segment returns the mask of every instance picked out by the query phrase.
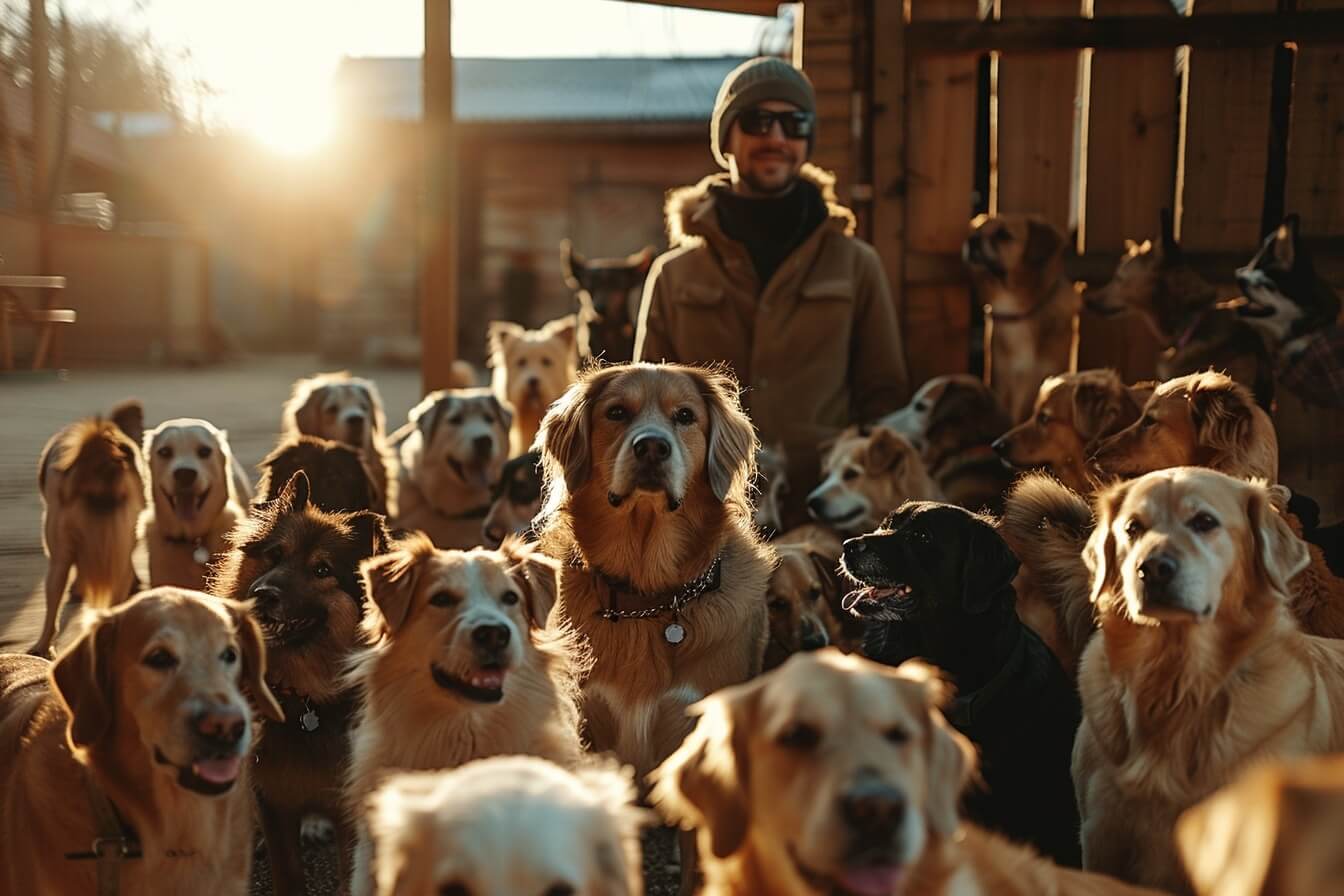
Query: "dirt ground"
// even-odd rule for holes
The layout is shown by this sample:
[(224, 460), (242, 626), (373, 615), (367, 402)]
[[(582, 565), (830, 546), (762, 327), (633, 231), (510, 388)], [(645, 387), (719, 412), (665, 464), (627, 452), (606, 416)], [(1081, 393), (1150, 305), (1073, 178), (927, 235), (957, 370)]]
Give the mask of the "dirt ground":
[[(177, 416), (202, 417), (227, 430), (233, 451), (251, 472), (277, 440), (281, 408), (295, 379), (326, 368), (316, 356), (290, 355), (255, 358), (242, 362), (196, 369), (146, 369), (74, 370), (63, 373), (11, 374), (0, 376), (0, 651), (21, 650), (31, 644), (40, 630), (44, 610), (41, 584), (46, 566), (41, 544), (41, 505), (36, 482), (37, 459), (46, 440), (63, 425), (82, 416), (103, 412), (128, 396), (143, 401), (148, 427)], [(390, 428), (397, 427), (420, 397), (419, 369), (391, 368), (352, 369), (353, 373), (373, 379), (381, 389)], [(645, 836), (646, 887), (650, 896), (675, 894), (678, 876), (671, 832), (656, 830)], [(315, 896), (335, 893), (334, 849), (316, 844), (309, 851), (309, 889)], [(259, 855), (253, 889), (256, 894), (269, 893), (269, 877), (263, 855)], [(147, 579), (143, 552), (137, 557), (142, 579)]]

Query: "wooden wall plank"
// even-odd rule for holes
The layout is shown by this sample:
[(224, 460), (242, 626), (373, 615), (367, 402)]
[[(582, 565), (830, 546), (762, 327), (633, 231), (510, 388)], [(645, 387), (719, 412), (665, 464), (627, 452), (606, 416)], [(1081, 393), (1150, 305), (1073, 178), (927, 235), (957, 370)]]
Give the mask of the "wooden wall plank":
[[(1303, 231), (1314, 236), (1344, 235), (1344, 46), (1317, 46), (1303, 40), (1299, 45), (1295, 66), (1285, 203), (1285, 211), (1301, 214)], [(1344, 0), (1299, 0), (1298, 6), (1301, 11), (1344, 9)]]
[[(871, 231), (872, 243), (881, 258), (902, 325), (905, 354), (908, 364), (914, 342), (907, 313), (908, 297), (904, 282), (904, 266), (906, 247), (906, 224), (908, 73), (904, 35), (905, 26), (903, 9), (897, 4), (878, 4), (874, 6), (872, 28), (871, 122), (867, 136), (872, 146), (872, 178)], [(912, 378), (918, 372), (910, 370)]]
[(803, 69), (812, 81), (817, 94), (818, 134), (812, 157), (814, 163), (835, 173), (837, 178), (837, 194), (843, 204), (851, 202), (851, 192), (855, 179), (855, 149), (851, 126), (854, 84), (854, 56), (855, 0), (809, 0), (803, 12)]

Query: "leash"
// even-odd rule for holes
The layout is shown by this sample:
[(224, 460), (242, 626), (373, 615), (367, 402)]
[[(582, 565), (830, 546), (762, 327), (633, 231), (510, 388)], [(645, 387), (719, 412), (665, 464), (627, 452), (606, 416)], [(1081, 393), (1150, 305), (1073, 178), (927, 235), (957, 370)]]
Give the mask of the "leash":
[(97, 860), (98, 896), (118, 896), (121, 862), (143, 858), (141, 845), (135, 832), (125, 825), (115, 807), (93, 780), (87, 770), (84, 775), (90, 808), (95, 821), (96, 833), (89, 851), (63, 854), (66, 860)]
[[(722, 554), (718, 554), (705, 571), (679, 588), (669, 592), (660, 592), (651, 595), (636, 591), (630, 585), (628, 581), (614, 578), (594, 567), (586, 567), (576, 555), (571, 561), (571, 568), (585, 569), (600, 578), (611, 593), (611, 606), (597, 611), (599, 617), (614, 623), (624, 619), (647, 619), (670, 613), (673, 619), (665, 628), (663, 633), (666, 641), (674, 646), (684, 641), (687, 631), (680, 619), (681, 610), (701, 595), (719, 589), (721, 582)], [(652, 607), (636, 610), (622, 610), (617, 606), (616, 594), (623, 593), (650, 598), (667, 597), (664, 601)]]

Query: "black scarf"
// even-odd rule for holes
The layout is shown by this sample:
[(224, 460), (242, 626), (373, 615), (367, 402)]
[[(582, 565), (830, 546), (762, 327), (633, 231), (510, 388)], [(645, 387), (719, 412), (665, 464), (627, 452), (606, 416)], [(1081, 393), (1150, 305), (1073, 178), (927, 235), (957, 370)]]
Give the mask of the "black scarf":
[(782, 263), (827, 219), (829, 213), (819, 188), (809, 181), (798, 179), (793, 188), (780, 195), (759, 198), (743, 196), (732, 192), (728, 187), (713, 187), (716, 211), (720, 225), (726, 235), (744, 246), (750, 256), (762, 291)]

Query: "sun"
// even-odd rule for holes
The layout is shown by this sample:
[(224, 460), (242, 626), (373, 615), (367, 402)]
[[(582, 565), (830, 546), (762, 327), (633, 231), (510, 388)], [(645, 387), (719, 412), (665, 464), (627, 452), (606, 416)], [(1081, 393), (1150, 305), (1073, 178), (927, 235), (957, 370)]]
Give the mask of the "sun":
[(292, 98), (287, 102), (264, 102), (256, 104), (246, 116), (245, 130), (264, 146), (277, 153), (290, 156), (303, 156), (315, 154), (330, 141), (335, 126), (335, 112), (333, 104), (325, 97)]

